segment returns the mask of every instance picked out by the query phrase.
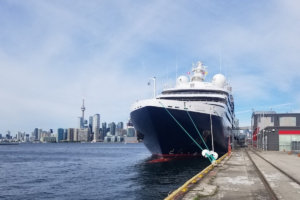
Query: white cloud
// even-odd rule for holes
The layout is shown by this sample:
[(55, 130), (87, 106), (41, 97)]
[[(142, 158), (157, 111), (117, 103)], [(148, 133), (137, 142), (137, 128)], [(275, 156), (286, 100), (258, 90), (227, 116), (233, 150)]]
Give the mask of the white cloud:
[(228, 2), (198, 1), (185, 2), (163, 1), (140, 2), (130, 1), (78, 1), (74, 2), (64, 1), (10, 1), (3, 6), (4, 10), (0, 15), (0, 24), (3, 30), (0, 34), (0, 124), (2, 133), (7, 129), (28, 131), (37, 126), (52, 128), (76, 126), (77, 121), (76, 116), (80, 115), (81, 98), (86, 98), (87, 114), (98, 112), (102, 115), (102, 120), (111, 121), (126, 120), (129, 115), (129, 107), (135, 100), (152, 96), (152, 89), (146, 86), (149, 77), (158, 76), (158, 83), (170, 82), (170, 78), (174, 77), (176, 59), (178, 63), (178, 71), (184, 73), (190, 70), (192, 63), (200, 59), (208, 64), (210, 76), (218, 71), (219, 52), (222, 52), (223, 72), (229, 76), (236, 99), (237, 108), (247, 110), (268, 102), (273, 105), (289, 102), (294, 103), (298, 100), (291, 99), (297, 87), (300, 72), (298, 54), (300, 46), (300, 27), (296, 25), (300, 18), (298, 1), (277, 1), (271, 3), (251, 2), (243, 3), (232, 1)]

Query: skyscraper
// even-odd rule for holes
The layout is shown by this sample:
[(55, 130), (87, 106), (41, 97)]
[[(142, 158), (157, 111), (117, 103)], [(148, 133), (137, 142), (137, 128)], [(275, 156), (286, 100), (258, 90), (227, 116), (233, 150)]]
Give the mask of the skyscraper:
[(78, 141), (79, 131), (81, 129), (75, 129), (74, 132), (73, 136), (73, 140), (74, 142), (78, 142), (79, 140)]
[(68, 129), (65, 129), (64, 131), (63, 140), (67, 140), (68, 133)]
[(57, 130), (57, 142), (59, 142), (63, 140), (64, 140), (64, 129), (60, 128)]
[(109, 127), (111, 135), (115, 135), (116, 131), (116, 126), (114, 122), (113, 122), (109, 124)]
[(89, 127), (92, 131), (93, 123), (93, 116), (90, 116), (89, 119)]
[(96, 142), (99, 140), (99, 136), (100, 122), (100, 114), (95, 114), (93, 117), (93, 126), (92, 130), (94, 134), (94, 138), (93, 141)]
[(118, 136), (121, 135), (122, 135), (123, 126), (123, 122), (118, 122), (118, 123), (116, 127), (116, 132)]
[(33, 137), (34, 135), (34, 140), (38, 140), (38, 128), (35, 128), (34, 130)]
[(131, 127), (127, 127), (127, 137), (135, 137), (136, 135), (134, 127), (133, 126)]
[(85, 129), (76, 129), (76, 130), (78, 137), (78, 141), (81, 142), (86, 142), (90, 141), (89, 134), (89, 129), (87, 128), (83, 128)]
[(42, 135), (43, 130), (42, 129), (38, 129), (38, 140), (40, 140)]
[(17, 137), (17, 141), (22, 141), (22, 143), (25, 139), (25, 131), (24, 133), (20, 132), (18, 132)]
[(127, 124), (127, 133), (125, 139), (125, 143), (137, 143), (138, 141), (135, 128), (134, 129), (133, 125), (129, 119), (129, 122)]
[(102, 132), (101, 139), (104, 140), (105, 135), (106, 137), (107, 129), (107, 125), (105, 121), (103, 124), (102, 122)]
[(73, 142), (74, 140), (74, 135), (75, 129), (74, 128), (70, 128), (68, 129), (67, 140), (69, 142)]

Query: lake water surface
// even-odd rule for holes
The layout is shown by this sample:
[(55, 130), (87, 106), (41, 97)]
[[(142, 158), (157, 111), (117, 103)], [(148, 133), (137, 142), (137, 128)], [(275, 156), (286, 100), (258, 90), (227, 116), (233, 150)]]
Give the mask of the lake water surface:
[(83, 199), (108, 199), (137, 199), (139, 200), (162, 199), (168, 195), (168, 193), (176, 189), (197, 173), (208, 165), (208, 161), (202, 158), (189, 158), (173, 160), (169, 162), (157, 163), (148, 163), (151, 155), (142, 143), (138, 144), (123, 144), (93, 143), (73, 144), (62, 143), (58, 144), (31, 144), (9, 145), (0, 145), (0, 199)]

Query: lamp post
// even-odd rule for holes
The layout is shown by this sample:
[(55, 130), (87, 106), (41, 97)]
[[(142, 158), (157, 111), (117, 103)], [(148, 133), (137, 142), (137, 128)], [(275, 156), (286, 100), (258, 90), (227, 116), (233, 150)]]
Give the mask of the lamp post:
[(210, 107), (210, 120), (211, 132), (212, 146), (212, 151), (214, 151), (214, 142), (213, 133), (212, 120), (212, 107)]
[(263, 138), (262, 145), (262, 150), (266, 149), (265, 148), (265, 138), (264, 137), (265, 129), (263, 129), (263, 133), (262, 140)]
[[(156, 96), (156, 77), (153, 77), (149, 79), (153, 80), (153, 97), (155, 100)], [(150, 82), (147, 84), (150, 85)]]

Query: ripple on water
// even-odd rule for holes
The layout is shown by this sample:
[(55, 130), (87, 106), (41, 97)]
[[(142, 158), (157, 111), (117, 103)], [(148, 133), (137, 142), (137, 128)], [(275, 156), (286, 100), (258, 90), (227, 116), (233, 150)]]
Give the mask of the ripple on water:
[(176, 160), (164, 163), (147, 163), (150, 157), (150, 154), (143, 144), (109, 144), (97, 143), (95, 144), (88, 143), (84, 144), (32, 144), (8, 145), (4, 147), (0, 147), (0, 180), (5, 180), (0, 182), (0, 199), (70, 199), (74, 200), (85, 199), (145, 199), (162, 199), (171, 191), (175, 189), (203, 168), (209, 163), (205, 160), (198, 159), (184, 159)]

